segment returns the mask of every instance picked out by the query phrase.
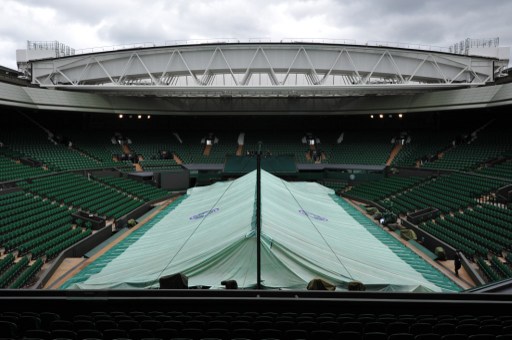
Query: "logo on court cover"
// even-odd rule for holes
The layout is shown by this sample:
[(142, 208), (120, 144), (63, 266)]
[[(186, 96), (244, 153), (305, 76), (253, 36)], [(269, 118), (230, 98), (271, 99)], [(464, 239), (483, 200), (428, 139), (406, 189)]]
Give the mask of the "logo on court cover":
[(297, 211), (300, 213), (300, 214), (316, 220), (321, 221), (328, 221), (328, 219), (322, 216), (315, 214), (311, 212), (308, 212), (304, 210), (301, 209)]
[(204, 211), (200, 213), (194, 215), (189, 218), (191, 220), (195, 220), (202, 219), (206, 217), (211, 214), (218, 212), (221, 209), (217, 208), (213, 208), (210, 210)]

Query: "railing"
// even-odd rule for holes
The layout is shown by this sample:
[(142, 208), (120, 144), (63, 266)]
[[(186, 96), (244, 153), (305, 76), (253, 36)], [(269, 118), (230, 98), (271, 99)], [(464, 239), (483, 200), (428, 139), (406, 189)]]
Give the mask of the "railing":
[(370, 41), (366, 44), (369, 46), (390, 47), (399, 48), (419, 50), (432, 51), (439, 52), (450, 53), (450, 47), (445, 47), (435, 46), (423, 44), (415, 44), (396, 42), (373, 41)]
[(160, 47), (207, 44), (229, 44), (252, 43), (304, 43), (327, 44), (347, 45), (400, 48), (450, 53), (450, 48), (423, 44), (416, 44), (396, 42), (376, 41), (361, 42), (351, 39), (335, 39), (313, 38), (306, 39), (302, 38), (284, 38), (280, 39), (262, 38), (237, 39), (233, 38), (215, 38), (213, 39), (199, 39), (177, 40), (172, 40), (161, 42), (145, 42), (88, 48), (75, 50), (75, 54), (85, 54), (131, 49)]

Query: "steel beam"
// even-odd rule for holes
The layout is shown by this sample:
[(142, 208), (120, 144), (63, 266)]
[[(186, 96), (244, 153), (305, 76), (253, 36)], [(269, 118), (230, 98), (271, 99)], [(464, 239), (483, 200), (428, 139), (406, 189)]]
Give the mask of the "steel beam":
[(382, 87), (382, 94), (387, 94), (390, 85), (427, 90), (429, 86), (440, 88), (450, 88), (454, 86), (478, 86), (494, 80), (495, 60), (491, 58), (458, 55), (440, 52), (369, 46), (279, 43), (255, 44), (251, 43), (235, 44), (194, 45), (145, 48), (96, 53), (52, 59), (32, 61), (32, 82), (42, 87), (90, 90), (96, 87), (98, 91), (118, 89), (122, 93), (127, 86), (145, 86), (144, 90), (161, 92), (163, 86), (170, 94), (188, 92), (200, 95), (224, 90), (249, 95), (257, 95), (271, 87), (278, 94), (287, 92), (294, 87), (305, 94), (304, 86), (312, 93), (332, 93), (333, 87), (353, 87), (360, 90), (362, 86)]

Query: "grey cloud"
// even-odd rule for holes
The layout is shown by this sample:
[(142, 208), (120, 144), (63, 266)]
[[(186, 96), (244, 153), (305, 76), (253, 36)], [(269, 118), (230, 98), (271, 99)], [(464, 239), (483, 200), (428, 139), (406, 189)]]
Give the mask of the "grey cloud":
[(449, 1), (441, 0), (418, 1), (404, 0), (389, 0), (379, 1), (362, 0), (355, 2), (337, 1), (338, 6), (333, 8), (331, 16), (343, 18), (345, 25), (354, 26), (359, 36), (364, 37), (368, 40), (381, 40), (446, 46), (467, 37), (476, 38), (501, 36), (505, 40), (510, 41), (511, 34), (508, 23), (508, 15), (512, 10), (512, 2), (504, 0), (491, 0), (487, 1), (471, 0), (453, 0)]
[(104, 22), (99, 32), (102, 38), (106, 40), (122, 42), (131, 41), (160, 41), (190, 39), (194, 37), (215, 38), (242, 38), (258, 36), (263, 32), (257, 16), (253, 16), (254, 12), (245, 9), (234, 11), (229, 8), (221, 8), (219, 3), (211, 2), (207, 5), (197, 6), (193, 1), (188, 4), (178, 3), (180, 9), (179, 13), (174, 8), (165, 6), (151, 18), (135, 21), (131, 18), (120, 17), (114, 22)]
[(118, 12), (122, 12), (126, 9), (130, 2), (131, 1), (125, 1), (121, 2), (117, 1), (93, 0), (81, 1), (57, 0), (47, 0), (43, 1), (35, 0), (25, 0), (24, 3), (30, 5), (35, 8), (43, 8), (55, 10), (57, 14), (57, 19), (56, 24), (63, 22), (77, 22), (86, 23), (92, 25), (96, 24)]
[[(96, 0), (80, 1), (58, 0), (4, 0), (0, 5), (0, 9), (4, 14), (0, 27), (0, 39), (5, 42), (12, 42), (23, 45), (26, 40), (58, 40), (78, 49), (101, 46), (145, 42), (159, 42), (200, 38), (208, 39), (227, 38), (271, 38), (276, 40), (289, 37), (304, 38), (353, 39), (361, 43), (373, 40), (448, 46), (467, 37), (476, 38), (490, 38), (499, 36), (503, 45), (512, 45), (512, 32), (510, 28), (508, 13), (512, 13), (512, 0), (434, 0), (424, 1), (402, 0), (262, 0), (258, 1), (238, 0), (169, 0), (165, 1), (125, 0)], [(0, 51), (0, 59), (4, 60), (14, 55), (14, 51)], [(44, 20), (49, 10), (53, 13), (51, 20)]]

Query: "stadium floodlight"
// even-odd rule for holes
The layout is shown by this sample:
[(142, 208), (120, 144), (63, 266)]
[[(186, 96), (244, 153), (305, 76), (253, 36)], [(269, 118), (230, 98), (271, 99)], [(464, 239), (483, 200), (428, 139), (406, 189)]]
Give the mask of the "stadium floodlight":
[(401, 113), (399, 113), (398, 116), (399, 118), (403, 118), (403, 114)]
[(119, 116), (119, 119), (121, 119), (123, 118), (123, 114), (119, 114), (118, 118)]
[(382, 118), (380, 119), (384, 118), (384, 115), (383, 114), (379, 114), (379, 118)]
[(139, 114), (138, 117), (138, 119), (141, 119), (142, 117), (143, 116)]
[(151, 115), (147, 115), (147, 119), (150, 119), (151, 117)]
[(370, 114), (370, 118), (373, 119), (374, 117), (373, 113), (371, 116)]

